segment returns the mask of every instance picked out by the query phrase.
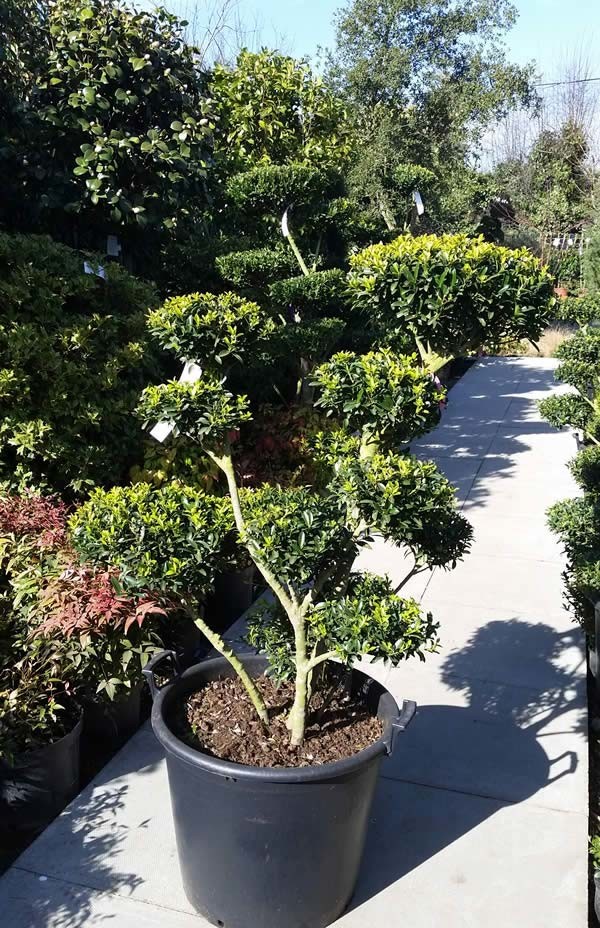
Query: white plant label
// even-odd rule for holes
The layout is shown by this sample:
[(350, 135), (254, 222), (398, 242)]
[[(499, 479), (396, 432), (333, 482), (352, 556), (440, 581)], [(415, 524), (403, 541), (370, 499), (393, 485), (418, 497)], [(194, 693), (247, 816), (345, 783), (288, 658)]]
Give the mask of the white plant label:
[(424, 215), (425, 209), (421, 194), (418, 190), (414, 190), (412, 195), (417, 211), (418, 216)]
[(281, 228), (283, 236), (287, 238), (289, 237), (288, 213), (288, 209), (286, 209), (282, 217), (281, 224)]
[(107, 236), (106, 245), (106, 252), (108, 256), (119, 258), (122, 249), (117, 236), (112, 234)]
[(84, 261), (83, 265), (84, 273), (89, 274), (95, 275), (104, 279), (106, 279), (106, 273), (104, 267), (99, 265), (95, 268), (90, 262)]
[[(172, 434), (176, 435), (178, 431), (174, 422), (165, 420), (159, 422), (151, 429), (150, 434), (154, 439), (162, 443)], [(196, 362), (185, 360), (184, 367), (179, 379), (180, 384), (186, 382), (193, 383), (200, 379), (202, 372), (202, 368)]]

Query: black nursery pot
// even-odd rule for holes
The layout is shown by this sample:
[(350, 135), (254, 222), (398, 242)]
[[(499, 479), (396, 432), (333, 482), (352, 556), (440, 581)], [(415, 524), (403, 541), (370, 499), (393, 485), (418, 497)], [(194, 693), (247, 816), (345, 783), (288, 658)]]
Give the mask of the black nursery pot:
[(81, 716), (73, 729), (60, 739), (52, 743), (17, 756), (12, 764), (0, 760), (0, 816), (2, 823), (13, 829), (36, 831), (48, 824), (75, 796), (79, 789), (80, 743), (82, 728)]
[(139, 684), (131, 689), (127, 695), (112, 702), (98, 699), (85, 699), (84, 704), (84, 736), (108, 742), (118, 743), (127, 739), (139, 728), (141, 716), (141, 696), (143, 684)]
[[(396, 738), (415, 714), (415, 703), (405, 702), (401, 713), (389, 691), (363, 673), (354, 670), (347, 675), (353, 692), (365, 691), (368, 708), (385, 723), (382, 738), (351, 758), (317, 767), (289, 768), (258, 768), (224, 761), (189, 747), (173, 733), (173, 712), (186, 696), (211, 681), (235, 675), (225, 659), (211, 660), (187, 669), (159, 689), (152, 672), (162, 660), (176, 660), (173, 652), (162, 652), (145, 669), (153, 693), (152, 726), (166, 753), (172, 806), (180, 865), (185, 893), (196, 910), (214, 925), (230, 928), (324, 928), (337, 918), (349, 904), (357, 879), (381, 757), (392, 752)], [(268, 664), (261, 656), (243, 656), (243, 663), (253, 678), (263, 674)]]

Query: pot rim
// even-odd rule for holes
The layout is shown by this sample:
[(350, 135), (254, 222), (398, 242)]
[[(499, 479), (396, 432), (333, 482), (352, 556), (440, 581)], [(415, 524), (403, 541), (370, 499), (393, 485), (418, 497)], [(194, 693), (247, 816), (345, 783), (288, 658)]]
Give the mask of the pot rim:
[[(178, 760), (211, 773), (233, 780), (239, 779), (270, 782), (307, 783), (346, 776), (379, 759), (382, 755), (390, 753), (392, 733), (392, 719), (399, 714), (397, 702), (385, 686), (361, 671), (352, 668), (352, 674), (360, 674), (367, 681), (372, 681), (382, 688), (381, 697), (389, 701), (390, 714), (379, 739), (352, 756), (338, 761), (313, 766), (295, 767), (257, 767), (221, 759), (186, 744), (172, 732), (165, 719), (171, 701), (175, 699), (181, 682), (205, 672), (211, 673), (222, 667), (232, 669), (226, 658), (216, 658), (195, 664), (160, 688), (154, 698), (151, 715), (151, 723), (155, 735), (167, 752), (175, 756)], [(238, 655), (247, 668), (267, 669), (268, 663), (261, 655)]]

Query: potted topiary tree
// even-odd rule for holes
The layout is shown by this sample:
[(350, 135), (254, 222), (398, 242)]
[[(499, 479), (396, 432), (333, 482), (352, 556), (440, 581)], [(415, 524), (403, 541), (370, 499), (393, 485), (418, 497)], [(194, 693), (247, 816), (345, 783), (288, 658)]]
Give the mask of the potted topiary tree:
[[(440, 393), (430, 375), (417, 366), (416, 358), (401, 358), (388, 351), (362, 359), (343, 354), (326, 363), (314, 376), (322, 405), (339, 424), (313, 441), (321, 475), (318, 485), (298, 487), (275, 485), (240, 489), (235, 474), (233, 436), (252, 415), (246, 397), (232, 394), (222, 373), (234, 354), (243, 359), (269, 330), (269, 320), (255, 304), (238, 303), (239, 314), (224, 326), (221, 304), (233, 307), (230, 296), (168, 302), (149, 316), (149, 327), (159, 344), (201, 364), (204, 374), (195, 384), (171, 382), (144, 390), (139, 410), (146, 424), (168, 419), (196, 442), (224, 473), (238, 537), (273, 594), (251, 621), (249, 638), (263, 655), (237, 656), (214, 634), (211, 640), (224, 657), (199, 664), (165, 682), (169, 652), (153, 660), (146, 670), (155, 699), (152, 716), (153, 729), (166, 751), (183, 884), (190, 901), (212, 924), (269, 928), (319, 928), (331, 923), (345, 908), (354, 890), (379, 763), (414, 714), (414, 703), (405, 702), (400, 711), (390, 693), (352, 665), (362, 654), (396, 663), (437, 648), (437, 624), (414, 600), (401, 598), (388, 578), (358, 574), (352, 569), (359, 549), (379, 531), (413, 557), (406, 576), (431, 566), (452, 567), (468, 548), (471, 529), (456, 509), (453, 489), (431, 462), (422, 462), (394, 450), (394, 440), (425, 431), (437, 420)], [(76, 544), (85, 538), (86, 554), (96, 545), (104, 558), (111, 558), (111, 537), (84, 505), (77, 517)], [(210, 534), (210, 526), (198, 524), (199, 535)], [(103, 491), (96, 492), (91, 505), (98, 507)], [(134, 577), (137, 566), (131, 558), (128, 572)]]

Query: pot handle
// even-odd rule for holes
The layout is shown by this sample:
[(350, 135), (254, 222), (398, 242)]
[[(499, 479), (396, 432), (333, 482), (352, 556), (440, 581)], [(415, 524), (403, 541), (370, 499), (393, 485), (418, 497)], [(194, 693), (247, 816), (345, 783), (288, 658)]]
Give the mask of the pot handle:
[[(172, 650), (163, 650), (154, 656), (144, 667), (142, 672), (149, 686), (153, 702), (160, 690), (181, 673), (180, 663), (176, 653)], [(172, 665), (172, 671), (170, 679), (165, 683), (160, 685), (156, 682), (155, 673), (156, 669), (168, 659)]]
[(409, 700), (404, 700), (399, 715), (392, 720), (391, 726), (386, 745), (387, 755), (391, 756), (394, 750), (397, 738), (400, 733), (404, 732), (416, 714), (417, 706), (416, 702)]

